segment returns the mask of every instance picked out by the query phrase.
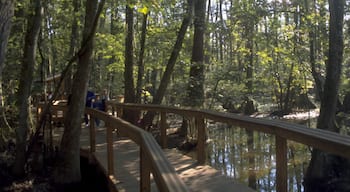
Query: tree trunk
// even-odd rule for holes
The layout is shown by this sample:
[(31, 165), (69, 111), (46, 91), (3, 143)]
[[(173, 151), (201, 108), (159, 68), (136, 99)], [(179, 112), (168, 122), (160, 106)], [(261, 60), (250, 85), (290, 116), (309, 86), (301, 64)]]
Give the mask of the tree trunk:
[[(319, 98), (320, 100), (322, 93), (323, 95), (323, 89), (324, 79), (318, 71), (317, 72), (316, 65), (316, 53), (317, 55), (316, 44), (317, 39), (316, 36), (316, 27), (309, 18), (308, 20), (307, 18), (307, 23), (310, 28), (311, 28), (308, 35), (309, 37), (310, 60), (311, 72), (315, 82), (316, 88), (316, 98)], [(306, 12), (310, 15), (314, 14), (315, 11), (314, 11), (310, 13), (310, 11), (314, 9), (315, 9), (315, 2), (311, 3), (313, 4), (313, 9), (310, 6), (310, 2), (309, 0), (305, 0), (304, 5), (305, 3), (305, 6)]]
[(14, 14), (14, 0), (9, 0), (5, 1), (0, 1), (0, 80), (1, 78), (5, 60), (5, 56), (8, 40), (10, 34), (11, 26), (11, 20)]
[[(78, 13), (81, 6), (80, 5), (80, 0), (74, 0), (73, 3), (73, 12), (72, 16), (73, 16), (71, 33), (69, 50), (68, 53), (68, 57), (70, 57), (74, 56), (75, 52), (77, 51), (78, 45), (78, 34), (79, 36), (78, 28), (78, 24), (79, 18), (77, 17), (77, 13)], [(72, 86), (73, 82), (72, 79), (73, 69), (71, 66), (67, 72), (64, 85), (65, 85), (65, 91), (67, 95), (71, 94)]]
[(206, 0), (195, 0), (195, 4), (194, 8), (195, 12), (194, 25), (194, 31), (193, 44), (191, 64), (189, 77), (189, 81), (187, 89), (187, 97), (184, 105), (195, 107), (202, 107), (204, 102), (204, 35), (206, 26), (205, 25), (205, 10)]
[[(110, 18), (110, 33), (113, 35), (117, 35), (118, 31), (117, 22), (118, 24), (118, 7), (117, 9), (114, 1), (111, 1), (110, 4), (111, 11)], [(109, 72), (108, 75), (108, 89), (107, 87), (110, 99), (111, 98), (114, 96), (114, 92), (112, 88), (115, 77), (115, 73), (111, 72)], [(116, 58), (114, 54), (109, 60), (109, 63), (114, 63), (116, 62)]]
[(88, 37), (96, 32), (97, 20), (102, 10), (105, 1), (101, 1), (97, 11), (98, 0), (86, 0), (86, 9), (85, 22), (83, 34), (82, 47), (85, 46), (84, 51), (79, 56), (77, 69), (72, 87), (73, 92), (72, 92), (70, 104), (68, 108), (67, 115), (65, 119), (65, 124), (64, 133), (61, 142), (60, 154), (54, 174), (54, 182), (65, 187), (69, 186), (73, 186), (81, 181), (80, 164), (80, 143), (81, 121), (81, 117), (83, 116), (85, 107), (85, 100), (87, 91), (89, 76), (91, 68), (91, 60), (93, 48), (93, 37)]
[[(126, 5), (126, 22), (127, 32), (125, 40), (125, 62), (124, 81), (125, 85), (124, 86), (124, 102), (127, 103), (135, 103), (135, 93), (133, 68), (134, 64), (133, 40), (133, 36), (134, 30), (133, 31), (134, 19), (133, 9), (130, 4)], [(124, 110), (123, 115), (123, 119), (124, 119), (132, 123), (136, 123), (138, 116), (133, 110)]]
[[(0, 1), (0, 106), (1, 118), (4, 119), (4, 120), (0, 120), (1, 123), (6, 121), (5, 120), (5, 115), (4, 103), (2, 87), (2, 74), (5, 63), (6, 53), (8, 40), (10, 33), (12, 23), (11, 20), (14, 14), (14, 0), (10, 0), (12, 1)], [(5, 129), (6, 128), (2, 127), (0, 129), (4, 129), (0, 131), (0, 150), (4, 148), (5, 146)]]
[(141, 103), (142, 93), (143, 80), (144, 72), (144, 56), (145, 46), (147, 27), (147, 23), (148, 13), (144, 13), (146, 14), (143, 14), (143, 19), (141, 32), (140, 45), (140, 49), (138, 63), (138, 74), (136, 92), (136, 101), (137, 103)]
[[(326, 67), (326, 77), (321, 102), (320, 115), (317, 124), (317, 128), (336, 132), (340, 132), (335, 121), (335, 116), (337, 108), (338, 93), (340, 80), (341, 70), (343, 55), (343, 24), (345, 0), (329, 0), (330, 15), (329, 38), (329, 55)], [(337, 156), (326, 153), (316, 149), (313, 149), (312, 154), (312, 158), (306, 173), (304, 183), (306, 192), (313, 191), (349, 191), (349, 170), (350, 166), (349, 161)]]
[(24, 168), (26, 159), (25, 158), (27, 143), (27, 137), (28, 131), (30, 127), (29, 120), (29, 102), (31, 91), (35, 61), (36, 54), (36, 50), (38, 35), (40, 30), (42, 15), (41, 17), (42, 9), (41, 4), (41, 0), (32, 0), (30, 3), (27, 29), (25, 40), (21, 70), (17, 102), (19, 110), (18, 119), (19, 123), (16, 129), (16, 156), (13, 169), (14, 174), (18, 176), (24, 176), (25, 172)]
[(166, 68), (164, 72), (157, 91), (155, 96), (153, 99), (152, 104), (161, 104), (163, 98), (165, 94), (167, 86), (168, 86), (176, 61), (181, 49), (183, 40), (184, 40), (187, 29), (191, 21), (192, 15), (192, 8), (193, 10), (192, 0), (188, 0), (188, 3), (187, 14), (184, 18), (181, 26), (174, 46), (170, 57), (167, 64)]
[[(295, 62), (292, 62), (288, 76), (288, 78), (286, 84), (286, 88), (284, 102), (282, 110), (286, 113), (292, 112), (291, 111), (293, 106), (292, 105), (293, 96), (292, 91), (293, 84), (292, 84), (294, 80), (294, 74)], [(297, 51), (297, 47), (300, 37), (299, 38), (300, 24), (300, 11), (296, 11), (294, 14), (294, 19), (295, 31), (293, 37), (293, 54), (295, 55), (299, 55), (299, 53)], [(290, 24), (289, 23), (289, 18), (287, 17), (288, 13), (286, 13), (286, 25)], [(293, 6), (298, 7), (297, 2), (293, 2), (296, 4)], [(283, 1), (285, 7), (286, 5), (284, 0), (284, 2)]]
[[(164, 96), (172, 74), (176, 61), (181, 49), (183, 41), (184, 40), (187, 29), (190, 24), (192, 16), (193, 2), (192, 0), (188, 0), (187, 14), (184, 18), (181, 25), (180, 29), (178, 33), (177, 38), (170, 57), (168, 61), (167, 65), (161, 80), (157, 91), (152, 101), (152, 104), (161, 104), (162, 100)], [(142, 122), (141, 126), (144, 127), (150, 126), (152, 122), (155, 115), (155, 113), (153, 112), (147, 112), (147, 113), (143, 119)]]
[(124, 75), (125, 87), (124, 91), (125, 103), (134, 103), (135, 101), (134, 83), (133, 76), (133, 64), (134, 66), (133, 59), (134, 58), (133, 51), (133, 8), (128, 5), (126, 7), (126, 20), (127, 32), (125, 42), (125, 70)]

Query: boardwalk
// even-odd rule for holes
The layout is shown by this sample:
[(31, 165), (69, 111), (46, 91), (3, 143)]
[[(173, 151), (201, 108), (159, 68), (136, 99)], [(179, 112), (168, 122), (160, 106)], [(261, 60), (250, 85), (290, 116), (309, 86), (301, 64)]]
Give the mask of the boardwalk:
[[(169, 160), (177, 172), (190, 189), (192, 191), (208, 192), (213, 191), (217, 192), (224, 191), (237, 191), (241, 192), (246, 191), (254, 191), (246, 186), (233, 181), (233, 179), (225, 177), (218, 171), (207, 165), (198, 165), (194, 160), (187, 156), (183, 155), (175, 149), (166, 149), (164, 151)], [(129, 139), (119, 138), (114, 133), (114, 158), (115, 160), (114, 165), (115, 176), (117, 180), (116, 186), (119, 191), (140, 191), (139, 186), (139, 147)], [(106, 169), (107, 166), (106, 137), (104, 128), (97, 128), (96, 151), (95, 155), (99, 163)], [(81, 138), (81, 146), (84, 150), (89, 148), (89, 133), (87, 128), (83, 128)], [(152, 191), (158, 191), (156, 186), (152, 184)]]
[[(109, 127), (109, 135), (107, 139), (103, 128), (98, 129), (92, 134), (92, 138), (96, 138), (94, 149), (96, 148), (95, 158), (101, 166), (116, 178), (115, 186), (121, 191), (140, 191), (139, 187), (140, 183), (139, 164), (140, 151), (138, 146), (134, 144), (129, 140), (117, 137), (111, 131), (118, 128), (118, 132), (132, 139), (140, 145), (143, 151), (141, 154), (143, 166), (142, 173), (142, 187), (148, 191), (158, 191), (150, 179), (149, 170), (155, 174), (154, 180), (157, 180), (157, 186), (164, 191), (253, 191), (247, 187), (222, 176), (216, 170), (206, 166), (199, 166), (189, 158), (180, 154), (174, 150), (162, 150), (157, 144), (151, 135), (131, 124), (96, 110), (90, 109), (85, 110), (94, 117), (105, 120)], [(197, 147), (197, 160), (202, 163), (205, 158), (205, 134), (206, 128), (205, 121), (210, 120), (217, 122), (223, 122), (229, 125), (236, 125), (254, 131), (270, 134), (275, 137), (276, 173), (276, 191), (283, 192), (288, 191), (288, 150), (287, 141), (292, 141), (306, 145), (332, 154), (339, 155), (346, 158), (350, 158), (350, 137), (327, 131), (318, 129), (311, 129), (301, 125), (293, 124), (275, 120), (260, 119), (238, 115), (205, 110), (185, 109), (163, 106), (154, 105), (120, 104), (118, 103), (113, 105), (119, 114), (124, 108), (147, 111), (157, 111), (160, 115), (160, 121), (159, 125), (162, 144), (166, 144), (166, 132), (169, 127), (167, 124), (167, 114), (177, 114), (192, 120), (197, 131), (198, 142)], [(81, 138), (81, 147), (86, 150), (82, 151), (85, 156), (89, 148), (89, 136), (87, 128), (83, 128)], [(56, 106), (52, 114), (65, 110), (65, 108)], [(107, 145), (110, 152), (108, 156), (109, 167), (106, 166), (107, 158), (106, 149)], [(55, 130), (57, 137), (62, 134)], [(148, 190), (151, 185), (153, 185), (150, 190)]]

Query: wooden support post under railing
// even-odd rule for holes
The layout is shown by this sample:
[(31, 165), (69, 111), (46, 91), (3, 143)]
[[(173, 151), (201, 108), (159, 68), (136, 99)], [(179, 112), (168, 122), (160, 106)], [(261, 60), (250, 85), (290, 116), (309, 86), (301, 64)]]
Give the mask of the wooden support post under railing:
[(287, 190), (288, 173), (287, 160), (287, 143), (286, 139), (280, 136), (276, 135), (276, 191), (279, 192), (286, 192)]
[(121, 118), (122, 117), (123, 109), (120, 107), (118, 107), (117, 110), (117, 117)]
[(147, 192), (151, 191), (151, 187), (150, 174), (151, 173), (149, 161), (146, 156), (143, 152), (142, 145), (140, 148), (140, 192)]
[(161, 116), (160, 129), (161, 141), (161, 145), (163, 149), (167, 147), (167, 132), (166, 128), (167, 130), (166, 117), (166, 112), (161, 112)]
[(195, 124), (198, 131), (197, 146), (197, 160), (199, 164), (204, 164), (206, 159), (205, 148), (206, 136), (205, 132), (205, 128), (204, 117), (200, 116), (197, 116), (195, 119)]
[(112, 111), (112, 116), (115, 116), (116, 110), (115, 112), (115, 107), (112, 103), (111, 107)]
[(96, 151), (96, 134), (95, 119), (94, 117), (90, 116), (90, 131), (89, 129), (90, 133), (90, 152), (92, 153)]
[(114, 175), (114, 166), (113, 149), (113, 133), (112, 128), (108, 125), (110, 124), (106, 122), (107, 140), (107, 158), (108, 170), (108, 174), (109, 176)]

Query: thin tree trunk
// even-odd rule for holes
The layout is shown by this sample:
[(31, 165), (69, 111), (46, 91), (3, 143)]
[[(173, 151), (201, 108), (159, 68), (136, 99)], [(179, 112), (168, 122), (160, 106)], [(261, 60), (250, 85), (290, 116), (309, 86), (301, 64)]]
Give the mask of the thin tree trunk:
[(41, 15), (42, 13), (41, 0), (32, 0), (30, 3), (28, 22), (24, 48), (20, 79), (18, 94), (18, 106), (19, 110), (18, 119), (19, 123), (16, 129), (16, 156), (13, 169), (13, 173), (18, 176), (24, 176), (25, 172), (24, 168), (25, 166), (25, 158), (27, 143), (27, 137), (28, 131), (30, 127), (29, 120), (29, 102), (33, 77), (35, 62), (37, 42), (38, 36), (40, 29), (42, 17)]
[(0, 79), (1, 79), (3, 68), (4, 67), (5, 55), (7, 47), (8, 40), (10, 33), (12, 23), (11, 20), (14, 14), (14, 0), (9, 0), (5, 1), (0, 1)]
[(187, 29), (191, 21), (192, 17), (192, 8), (193, 10), (192, 0), (188, 0), (188, 7), (187, 14), (184, 18), (181, 26), (175, 43), (170, 57), (167, 64), (166, 68), (164, 72), (155, 96), (153, 99), (152, 104), (161, 104), (163, 98), (165, 94), (166, 89), (168, 85), (178, 56), (182, 47), (183, 40), (184, 40)]
[[(14, 0), (11, 0), (7, 1), (0, 1), (0, 104), (1, 118), (0, 122), (5, 122), (2, 124), (7, 124), (6, 115), (5, 117), (4, 100), (2, 86), (2, 74), (5, 63), (7, 45), (10, 33), (12, 23), (11, 20), (14, 14)], [(0, 151), (4, 146), (5, 148), (5, 127), (1, 127), (0, 130)]]
[[(78, 44), (78, 34), (79, 36), (78, 27), (78, 23), (79, 19), (77, 16), (77, 14), (81, 6), (80, 5), (80, 0), (74, 0), (73, 3), (73, 16), (71, 33), (69, 50), (68, 52), (68, 56), (71, 57), (74, 55), (77, 50)], [(72, 80), (73, 68), (70, 68), (67, 72), (67, 74), (65, 78), (65, 91), (67, 95), (71, 94), (72, 85), (73, 81)]]
[(79, 55), (79, 60), (72, 89), (73, 90), (70, 103), (65, 121), (65, 127), (63, 136), (61, 142), (60, 156), (54, 175), (54, 182), (58, 184), (63, 184), (65, 187), (77, 184), (81, 181), (80, 164), (80, 144), (81, 118), (84, 113), (85, 105), (85, 100), (88, 84), (89, 76), (91, 68), (91, 60), (93, 48), (93, 35), (90, 39), (90, 35), (95, 33), (97, 25), (96, 18), (98, 18), (102, 10), (105, 1), (103, 0), (100, 3), (98, 9), (97, 8), (98, 0), (86, 0), (86, 9), (85, 22), (83, 36), (82, 46), (86, 46), (81, 55)]
[[(112, 35), (116, 35), (118, 32), (117, 24), (118, 20), (118, 7), (117, 9), (114, 1), (109, 2), (111, 3), (110, 8), (111, 6), (110, 23), (110, 32)], [(111, 99), (114, 95), (113, 89), (112, 88), (115, 76), (115, 73), (111, 72), (109, 72), (108, 77), (108, 92)], [(115, 55), (113, 55), (111, 59), (110, 57), (109, 63), (115, 63), (116, 61)]]
[[(307, 21), (308, 26), (311, 28), (309, 32), (309, 41), (310, 57), (309, 55), (310, 60), (311, 72), (315, 82), (316, 88), (317, 93), (316, 91), (317, 98), (321, 99), (321, 97), (323, 94), (323, 89), (324, 79), (318, 71), (317, 72), (316, 65), (316, 53), (317, 55), (316, 44), (317, 39), (316, 36), (316, 27), (309, 18)], [(315, 13), (315, 1), (311, 1), (313, 2), (313, 8), (310, 7), (310, 2), (309, 0), (305, 0), (305, 8), (307, 13), (310, 14), (310, 15)], [(310, 13), (311, 10), (313, 10), (314, 11)]]
[(144, 71), (144, 56), (145, 46), (147, 27), (147, 20), (149, 12), (145, 14), (143, 14), (142, 30), (141, 35), (140, 44), (140, 48), (138, 64), (138, 74), (136, 90), (136, 101), (137, 103), (141, 103), (142, 91)]
[[(157, 91), (152, 101), (152, 104), (161, 104), (162, 100), (163, 99), (168, 85), (178, 56), (182, 47), (183, 40), (184, 40), (187, 29), (190, 24), (192, 18), (193, 2), (192, 0), (188, 0), (188, 2), (187, 13), (182, 22), (180, 29), (178, 33), (177, 38), (172, 51), (171, 55), (169, 59), (165, 70), (161, 80)], [(153, 112), (147, 112), (145, 116), (141, 125), (142, 127), (146, 127), (150, 125), (151, 125), (152, 122), (155, 115), (155, 113)]]

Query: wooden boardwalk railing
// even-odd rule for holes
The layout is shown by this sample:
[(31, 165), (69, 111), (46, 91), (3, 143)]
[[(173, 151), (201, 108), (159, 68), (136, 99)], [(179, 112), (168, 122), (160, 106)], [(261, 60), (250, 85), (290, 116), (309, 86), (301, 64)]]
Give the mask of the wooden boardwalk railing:
[[(260, 119), (239, 115), (227, 113), (215, 112), (207, 110), (181, 109), (181, 108), (144, 104), (145, 105), (135, 104), (126, 104), (110, 101), (106, 103), (113, 109), (113, 112), (122, 113), (123, 109), (130, 109), (144, 111), (152, 111), (160, 114), (161, 121), (160, 128), (162, 147), (165, 148), (167, 143), (166, 126), (166, 113), (172, 113), (181, 115), (189, 119), (194, 118), (196, 127), (198, 131), (197, 136), (198, 141), (197, 148), (197, 161), (204, 164), (206, 155), (205, 154), (205, 119), (208, 119), (233, 125), (239, 126), (248, 130), (262, 132), (274, 135), (276, 144), (276, 190), (279, 192), (283, 192), (288, 191), (287, 185), (288, 177), (288, 172), (287, 165), (288, 161), (287, 156), (287, 140), (291, 140), (337, 155), (350, 159), (350, 137), (338, 134), (333, 132), (317, 129), (307, 128), (306, 126), (284, 122), (277, 120)], [(131, 132), (126, 131), (125, 134), (129, 134), (131, 137)]]
[[(115, 179), (114, 170), (113, 141), (113, 130), (117, 130), (119, 135), (120, 134), (127, 137), (139, 145), (140, 149), (140, 191), (151, 191), (151, 173), (159, 191), (171, 191), (176, 192), (189, 191), (188, 187), (185, 184), (178, 176), (176, 172), (165, 156), (162, 150), (151, 134), (131, 124), (116, 117), (107, 114), (107, 113), (93, 109), (86, 108), (85, 112), (91, 116), (90, 121), (90, 151), (93, 155), (96, 149), (96, 132), (94, 118), (97, 118), (105, 122), (107, 134), (106, 133), (107, 149), (107, 173), (110, 179)], [(51, 115), (53, 116), (53, 120), (62, 120), (64, 113), (67, 109), (66, 106), (51, 106)], [(43, 105), (38, 105), (38, 113), (42, 112)]]

